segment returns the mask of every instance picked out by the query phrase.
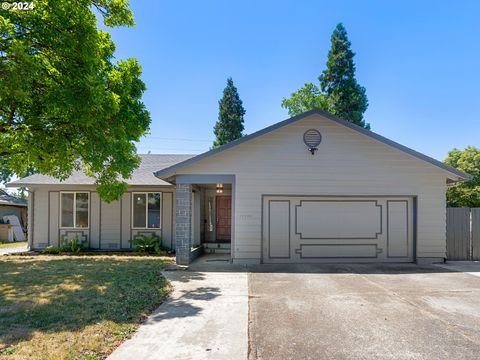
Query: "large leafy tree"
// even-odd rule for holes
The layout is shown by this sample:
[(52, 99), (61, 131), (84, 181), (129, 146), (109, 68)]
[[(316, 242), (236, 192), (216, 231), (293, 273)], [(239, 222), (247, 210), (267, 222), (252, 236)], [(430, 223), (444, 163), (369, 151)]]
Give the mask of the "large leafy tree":
[(291, 94), (290, 98), (284, 98), (282, 102), (282, 107), (287, 108), (290, 116), (295, 116), (310, 110), (315, 109), (319, 109), (329, 111), (328, 101), (327, 97), (323, 94), (318, 86), (313, 83), (305, 83), (303, 87)]
[(473, 146), (469, 146), (463, 150), (455, 149), (451, 150), (443, 162), (469, 174), (473, 177), (471, 180), (460, 182), (448, 187), (447, 192), (447, 206), (452, 207), (480, 207), (480, 149)]
[(102, 199), (109, 201), (117, 199), (126, 189), (126, 183), (122, 180), (129, 177), (140, 161), (134, 143), (149, 131), (150, 116), (141, 100), (146, 85), (140, 80), (141, 68), (135, 59), (115, 62), (113, 57), (115, 46), (107, 32), (97, 29), (97, 13), (106, 26), (131, 26), (135, 23), (127, 0), (35, 0), (33, 10), (16, 11), (12, 10), (0, 12), (0, 166), (2, 180), (6, 181), (13, 175), (23, 176), (33, 171), (63, 179), (67, 178), (74, 170), (81, 170), (96, 178), (97, 188)]
[(356, 124), (365, 128), (370, 129), (370, 125), (363, 120), (363, 115), (367, 108), (368, 104), (365, 88), (359, 85), (355, 77), (355, 65), (353, 59), (355, 55), (351, 49), (351, 44), (348, 39), (346, 29), (342, 24), (338, 24), (333, 33), (331, 39), (331, 47), (328, 54), (327, 67), (322, 73), (319, 78), (319, 86), (312, 83), (307, 83), (297, 91), (291, 94), (290, 98), (283, 99), (281, 106), (288, 109), (289, 115), (293, 116), (315, 108), (327, 111), (332, 114)]
[(219, 102), (219, 113), (218, 120), (214, 127), (214, 133), (216, 138), (213, 144), (213, 148), (216, 148), (243, 136), (244, 126), (244, 119), (245, 111), (241, 100), (238, 93), (237, 89), (234, 85), (232, 78), (227, 78), (227, 85), (223, 92), (223, 96)]

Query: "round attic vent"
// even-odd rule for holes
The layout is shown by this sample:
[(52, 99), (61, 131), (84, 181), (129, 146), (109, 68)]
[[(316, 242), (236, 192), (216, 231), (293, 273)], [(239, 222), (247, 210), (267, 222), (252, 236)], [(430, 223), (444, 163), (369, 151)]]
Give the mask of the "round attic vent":
[(321, 143), (322, 137), (319, 131), (315, 129), (309, 129), (304, 133), (303, 138), (305, 144), (313, 155), (317, 149), (318, 145)]

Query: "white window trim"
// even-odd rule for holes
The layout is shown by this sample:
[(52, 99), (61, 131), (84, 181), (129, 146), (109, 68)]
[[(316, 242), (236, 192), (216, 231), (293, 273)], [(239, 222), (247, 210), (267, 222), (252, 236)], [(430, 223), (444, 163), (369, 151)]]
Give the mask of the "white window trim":
[[(91, 198), (90, 193), (89, 191), (61, 191), (60, 194), (60, 200), (59, 198), (60, 206), (60, 219), (59, 228), (62, 229), (75, 229), (88, 230), (90, 227), (90, 206), (91, 206), (90, 202)], [(87, 227), (76, 227), (76, 194), (79, 193), (86, 193), (88, 197), (88, 213), (87, 217), (88, 225)], [(63, 207), (62, 202), (62, 194), (74, 194), (73, 209), (73, 222), (74, 226), (72, 227), (68, 227), (62, 226), (63, 209), (61, 208)]]
[[(147, 230), (145, 229), (154, 230), (161, 230), (162, 228), (162, 217), (163, 213), (162, 209), (163, 203), (163, 193), (158, 191), (151, 191), (147, 192), (132, 192), (131, 215), (131, 223), (132, 227), (131, 228), (135, 230)], [(152, 228), (148, 227), (148, 194), (158, 194), (156, 193), (160, 194), (160, 223), (158, 228)], [(135, 195), (136, 195), (139, 194), (146, 195), (145, 214), (146, 214), (145, 223), (145, 227), (135, 227), (134, 224), (134, 209)]]

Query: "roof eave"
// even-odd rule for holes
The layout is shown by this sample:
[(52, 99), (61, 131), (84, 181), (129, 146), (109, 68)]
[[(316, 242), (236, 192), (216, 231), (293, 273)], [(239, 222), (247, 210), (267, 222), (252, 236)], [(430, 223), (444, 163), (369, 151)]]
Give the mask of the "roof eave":
[(6, 182), (5, 187), (11, 188), (12, 187), (22, 187), (32, 185), (32, 184), (16, 183), (16, 181), (14, 181), (12, 182), (7, 183)]
[[(13, 188), (23, 187), (38, 186), (56, 186), (60, 185), (65, 186), (96, 186), (96, 184), (94, 183), (78, 183), (72, 184), (59, 182), (57, 183), (16, 183), (16, 181), (5, 184), (6, 187)], [(167, 184), (159, 183), (127, 183), (128, 186), (171, 186), (172, 184), (167, 181), (163, 179), (160, 179), (165, 182)]]
[(12, 203), (6, 203), (0, 202), (0, 206), (9, 206), (24, 207), (28, 207), (28, 204), (24, 204)]

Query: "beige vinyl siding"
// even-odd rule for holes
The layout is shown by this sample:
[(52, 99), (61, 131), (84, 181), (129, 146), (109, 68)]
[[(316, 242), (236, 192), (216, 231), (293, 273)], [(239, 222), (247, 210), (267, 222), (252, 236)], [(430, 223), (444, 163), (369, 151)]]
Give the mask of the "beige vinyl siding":
[(30, 191), (28, 193), (28, 211), (27, 209), (28, 215), (27, 234), (28, 240), (28, 244), (30, 248), (33, 248), (33, 236), (34, 222), (33, 218), (34, 204), (34, 193)]
[(90, 195), (90, 246), (95, 249), (98, 249), (100, 246), (100, 200), (99, 196), (97, 192), (91, 192)]
[[(374, 195), (416, 196), (418, 203), (418, 214), (417, 257), (444, 257), (446, 245), (445, 238), (445, 204), (446, 172), (432, 165), (318, 115), (314, 115), (276, 130), (180, 170), (178, 174), (235, 174), (235, 242), (234, 256), (236, 260), (247, 259), (259, 260), (261, 256), (262, 195), (328, 195), (332, 196), (359, 195)], [(322, 135), (322, 141), (313, 157), (303, 143), (303, 133), (310, 128), (318, 129)]]
[[(33, 221), (29, 224), (30, 230), (30, 237), (33, 249), (40, 249), (50, 245), (58, 246), (64, 236), (73, 236), (77, 234), (87, 236), (91, 248), (109, 250), (130, 249), (129, 240), (140, 232), (155, 233), (163, 237), (163, 244), (169, 247), (174, 241), (173, 215), (174, 187), (130, 187), (121, 200), (109, 204), (101, 201), (94, 186), (68, 185), (47, 185), (45, 186), (36, 186), (29, 189), (33, 194), (30, 199), (30, 203), (33, 203)], [(162, 192), (162, 228), (153, 230), (148, 229), (142, 230), (132, 229), (131, 218), (132, 214), (131, 203), (131, 193), (136, 192)], [(63, 191), (89, 192), (90, 199), (89, 218), (89, 228), (83, 229), (64, 229), (60, 227), (60, 194)]]
[(60, 220), (59, 215), (59, 203), (60, 199), (59, 196), (59, 192), (48, 192), (49, 200), (49, 231), (48, 235), (49, 245), (58, 246), (59, 244), (59, 232), (55, 230), (58, 229)]
[(49, 245), (49, 213), (52, 209), (49, 209), (49, 194), (47, 190), (43, 191), (40, 191), (34, 195), (34, 231), (33, 248), (41, 248), (45, 247)]
[(121, 226), (121, 249), (130, 249), (131, 245), (128, 240), (131, 240), (131, 221), (132, 217), (131, 215), (132, 197), (131, 192), (123, 194), (122, 199)]

